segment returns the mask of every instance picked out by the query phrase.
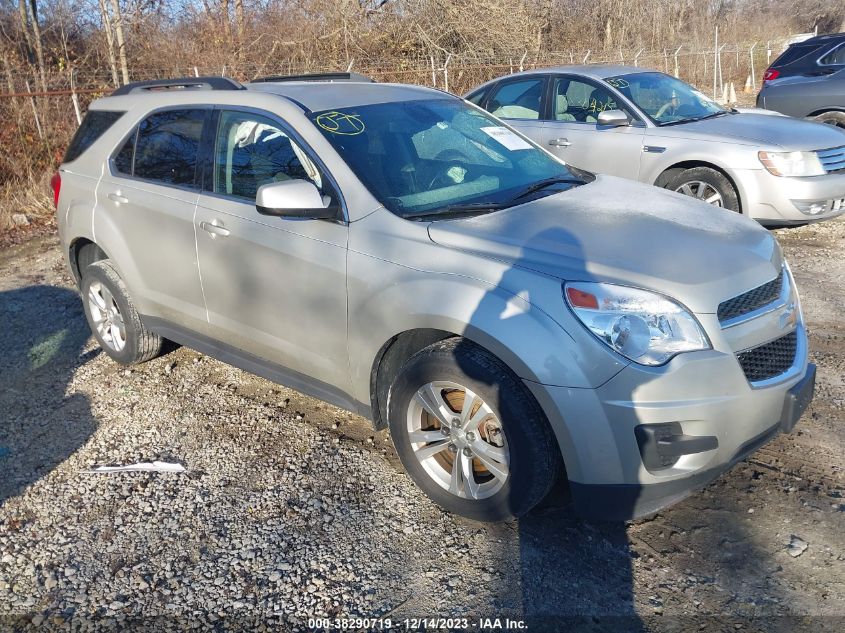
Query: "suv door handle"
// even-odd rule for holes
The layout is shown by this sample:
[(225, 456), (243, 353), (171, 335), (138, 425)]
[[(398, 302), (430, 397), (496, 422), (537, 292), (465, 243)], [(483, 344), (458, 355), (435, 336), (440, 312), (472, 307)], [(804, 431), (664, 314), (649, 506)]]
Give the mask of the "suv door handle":
[(113, 192), (106, 195), (109, 199), (119, 204), (125, 204), (129, 202), (128, 198), (121, 195), (120, 192)]
[(204, 221), (200, 223), (200, 228), (210, 234), (212, 238), (216, 238), (218, 236), (225, 237), (229, 235), (230, 231), (223, 226), (223, 223), (215, 219), (211, 222)]
[(555, 147), (567, 147), (571, 146), (571, 142), (569, 142), (567, 138), (557, 138), (549, 141), (548, 145)]

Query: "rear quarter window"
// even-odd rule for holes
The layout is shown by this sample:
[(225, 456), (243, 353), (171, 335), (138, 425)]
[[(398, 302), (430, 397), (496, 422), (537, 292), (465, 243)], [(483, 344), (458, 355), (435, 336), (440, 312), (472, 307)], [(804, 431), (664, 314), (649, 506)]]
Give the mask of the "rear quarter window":
[(73, 137), (67, 149), (63, 162), (67, 163), (75, 160), (80, 156), (114, 124), (125, 112), (120, 111), (90, 110), (86, 115)]
[(818, 44), (795, 44), (790, 46), (787, 50), (778, 57), (772, 65), (772, 67), (780, 67), (797, 62), (822, 47)]

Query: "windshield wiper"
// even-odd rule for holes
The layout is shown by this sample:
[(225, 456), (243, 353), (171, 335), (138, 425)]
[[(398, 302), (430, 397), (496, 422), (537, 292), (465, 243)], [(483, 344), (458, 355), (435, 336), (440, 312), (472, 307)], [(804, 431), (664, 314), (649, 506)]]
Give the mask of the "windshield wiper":
[(585, 184), (585, 180), (563, 177), (553, 177), (551, 178), (543, 179), (527, 187), (518, 193), (512, 200), (515, 201), (534, 193), (554, 184), (567, 184), (580, 185)]
[(728, 111), (722, 111), (713, 113), (699, 117), (696, 117), (661, 123), (659, 127), (663, 127), (681, 124), (684, 123), (696, 122), (728, 114)]
[(514, 205), (510, 202), (506, 203), (496, 202), (477, 202), (479, 203), (455, 204), (446, 206), (439, 209), (413, 213), (403, 214), (402, 217), (406, 219), (440, 219), (455, 218), (465, 216), (479, 214), (504, 209)]

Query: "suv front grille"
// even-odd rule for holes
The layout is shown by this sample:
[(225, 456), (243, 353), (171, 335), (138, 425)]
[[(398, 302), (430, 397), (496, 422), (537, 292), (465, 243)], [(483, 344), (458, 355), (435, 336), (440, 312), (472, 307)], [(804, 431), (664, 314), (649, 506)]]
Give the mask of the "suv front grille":
[(722, 302), (718, 307), (717, 314), (719, 321), (723, 322), (749, 313), (773, 302), (780, 296), (783, 286), (784, 274), (783, 268), (777, 278), (742, 294)]
[(817, 150), (816, 153), (826, 173), (834, 173), (845, 172), (845, 146), (823, 150)]
[(797, 330), (796, 330), (780, 338), (752, 349), (737, 353), (736, 356), (749, 382), (756, 382), (772, 378), (784, 373), (791, 367), (795, 359), (797, 351)]

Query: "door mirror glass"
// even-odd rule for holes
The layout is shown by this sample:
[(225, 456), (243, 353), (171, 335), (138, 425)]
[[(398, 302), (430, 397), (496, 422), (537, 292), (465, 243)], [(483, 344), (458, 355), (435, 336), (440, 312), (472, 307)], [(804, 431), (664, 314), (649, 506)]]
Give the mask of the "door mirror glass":
[(255, 201), (258, 212), (264, 215), (297, 218), (324, 219), (333, 219), (337, 217), (338, 209), (337, 205), (331, 204), (331, 200), (327, 197), (322, 196), (317, 188), (311, 181), (302, 179), (292, 179), (263, 185), (258, 188)]
[(599, 113), (597, 123), (599, 126), (614, 127), (627, 126), (631, 124), (627, 116), (623, 111), (614, 109), (615, 110), (607, 110)]

